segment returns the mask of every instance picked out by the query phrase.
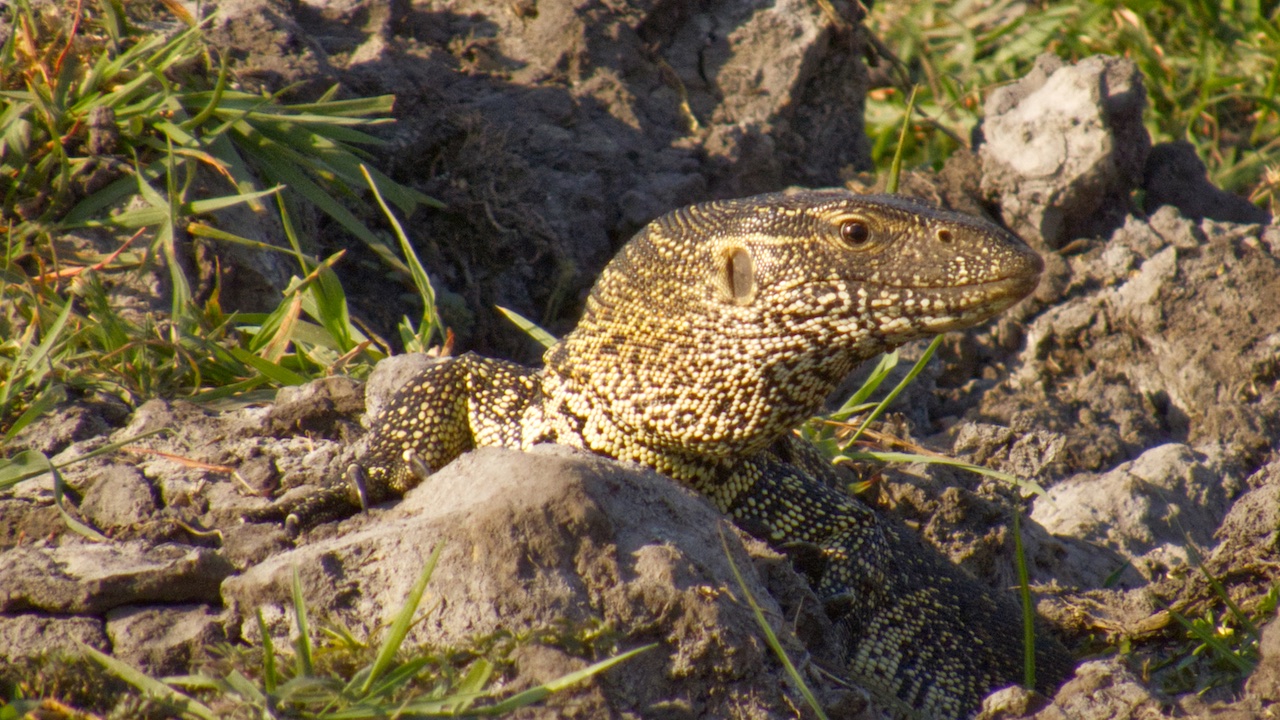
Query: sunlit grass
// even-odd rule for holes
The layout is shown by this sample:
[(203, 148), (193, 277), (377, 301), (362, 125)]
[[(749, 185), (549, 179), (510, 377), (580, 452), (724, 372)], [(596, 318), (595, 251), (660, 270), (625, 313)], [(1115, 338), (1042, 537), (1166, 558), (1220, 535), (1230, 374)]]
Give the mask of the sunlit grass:
[(1154, 142), (1186, 140), (1194, 144), (1214, 183), (1272, 209), (1280, 205), (1280, 43), (1280, 4), (1274, 0), (1243, 2), (1208, 0), (1172, 3), (1155, 0), (1087, 0), (1083, 2), (1004, 0), (930, 0), (912, 3), (876, 3), (867, 24), (901, 64), (883, 60), (891, 86), (871, 92), (866, 118), (878, 168), (887, 166), (904, 112), (904, 99), (913, 82), (924, 86), (917, 103), (927, 121), (917, 121), (908, 143), (908, 166), (939, 166), (957, 147), (964, 145), (981, 116), (983, 100), (995, 86), (1023, 77), (1039, 54), (1046, 51), (1072, 61), (1100, 53), (1131, 58), (1142, 72), (1149, 101), (1144, 120)]

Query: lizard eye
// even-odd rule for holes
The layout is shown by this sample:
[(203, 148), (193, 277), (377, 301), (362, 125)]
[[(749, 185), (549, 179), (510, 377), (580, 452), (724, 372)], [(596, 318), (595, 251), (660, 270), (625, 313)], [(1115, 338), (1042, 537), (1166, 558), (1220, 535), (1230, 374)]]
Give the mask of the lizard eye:
[(850, 219), (843, 221), (840, 227), (840, 234), (844, 241), (851, 246), (858, 246), (864, 244), (870, 239), (871, 233), (870, 229), (864, 221), (856, 219)]

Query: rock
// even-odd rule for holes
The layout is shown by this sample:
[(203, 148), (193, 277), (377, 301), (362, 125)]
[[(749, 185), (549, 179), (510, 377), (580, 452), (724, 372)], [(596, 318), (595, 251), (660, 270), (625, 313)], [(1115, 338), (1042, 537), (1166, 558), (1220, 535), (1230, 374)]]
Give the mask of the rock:
[(152, 547), (140, 541), (96, 544), (70, 543), (51, 548), (21, 546), (0, 554), (0, 612), (10, 613), (35, 609), (54, 613), (99, 614), (114, 607), (151, 602), (219, 601), (218, 584), (233, 571), (230, 564), (217, 553), (208, 549), (169, 544)]
[(435, 361), (424, 353), (411, 353), (391, 357), (379, 362), (374, 368), (365, 389), (367, 410), (365, 417), (366, 424), (378, 415), (382, 408), (400, 388)]
[(1262, 628), (1259, 663), (1246, 683), (1246, 693), (1264, 704), (1280, 705), (1280, 621), (1274, 619)]
[(75, 654), (80, 653), (79, 642), (104, 652), (110, 650), (110, 644), (104, 630), (103, 620), (91, 617), (62, 617), (31, 613), (23, 613), (12, 615), (0, 615), (0, 672), (4, 665), (59, 652)]
[(128, 417), (128, 409), (116, 398), (105, 394), (103, 399), (95, 398), (89, 401), (63, 405), (46, 414), (21, 430), (5, 446), (6, 453), (16, 453), (23, 450), (33, 450), (52, 456), (62, 452), (74, 442), (100, 436), (111, 431)]
[(979, 150), (983, 170), (982, 191), (1000, 205), (1005, 222), (1023, 237), (1055, 250), (1075, 238), (1109, 232), (1123, 221), (1130, 191), (1139, 184), (1151, 141), (1141, 121), (1145, 95), (1141, 76), (1132, 60), (1102, 56), (1091, 57), (1068, 66), (1055, 56), (1041, 55), (1031, 73), (1017, 83), (996, 90), (987, 98), (982, 129), (984, 141)]
[(106, 613), (106, 631), (112, 642), (112, 655), (133, 665), (153, 676), (185, 674), (195, 660), (201, 657), (208, 646), (228, 639), (220, 614), (206, 605), (184, 604), (173, 606), (128, 606), (112, 609)]
[(85, 494), (80, 506), (81, 511), (98, 529), (125, 528), (150, 520), (156, 509), (152, 487), (138, 470), (131, 466), (123, 465), (113, 465), (101, 471)]
[(1045, 705), (1045, 699), (1037, 693), (1018, 686), (1012, 686), (993, 692), (984, 699), (980, 713), (976, 716), (975, 720), (1008, 720), (1012, 718), (1019, 718), (1030, 714)]
[(1198, 221), (1208, 218), (1219, 221), (1245, 224), (1252, 223), (1268, 224), (1271, 220), (1270, 213), (1238, 195), (1222, 190), (1211, 183), (1207, 175), (1207, 170), (1191, 143), (1181, 140), (1154, 145), (1148, 158), (1144, 171), (1143, 188), (1145, 192), (1143, 209), (1150, 215), (1163, 205), (1175, 206), (1183, 216)]
[[(1083, 540), (1118, 551), (1148, 580), (1189, 562), (1187, 542), (1207, 546), (1242, 482), (1216, 461), (1196, 453), (1186, 445), (1168, 444), (1147, 450), (1140, 457), (1097, 477), (1083, 472), (1049, 489), (1045, 496), (1035, 498), (1031, 518), (1053, 534)], [(1088, 585), (1096, 587), (1119, 567), (1105, 567), (1092, 563), (1097, 576)], [(1077, 564), (1088, 567), (1089, 560)]]
[(342, 420), (348, 420), (364, 410), (364, 393), (360, 382), (339, 375), (319, 379), (299, 386), (282, 388), (266, 417), (273, 433), (282, 436), (294, 434), (317, 435), (332, 437), (341, 426)]
[(275, 88), (306, 81), (313, 92), (321, 92), (333, 82), (333, 71), (324, 52), (300, 27), (294, 16), (295, 9), (281, 0), (230, 0), (219, 4), (216, 20), (208, 30), (209, 40), (217, 45), (235, 47), (238, 56), (237, 72), (251, 88)]
[(279, 482), (279, 470), (273, 458), (266, 456), (259, 456), (250, 458), (240, 465), (237, 471), (241, 480), (256, 494), (263, 496), (268, 496), (277, 489)]
[(237, 571), (242, 571), (292, 547), (287, 534), (281, 525), (268, 523), (234, 525), (223, 530), (222, 554)]
[(112, 439), (117, 440), (132, 438), (163, 429), (181, 428), (197, 424), (200, 419), (209, 415), (203, 409), (191, 403), (158, 399), (149, 400), (137, 407), (124, 428), (113, 434)]
[(1064, 437), (1058, 472), (1105, 472), (1155, 446), (1174, 442), (1249, 468), (1257, 463), (1280, 436), (1280, 393), (1275, 392), (1280, 346), (1280, 303), (1280, 257), (1270, 252), (1257, 226), (1194, 225), (1178, 217), (1173, 208), (1163, 208), (1148, 224), (1131, 221), (1111, 236), (1107, 244), (1068, 258), (1072, 275), (1065, 300), (1035, 317), (1027, 330), (1027, 345), (1010, 375), (982, 398), (978, 412), (990, 421), (1007, 423), (1015, 432), (1051, 432)]
[[(53, 502), (51, 497), (47, 500), (7, 497), (0, 497), (0, 553), (22, 543), (38, 542), (47, 537), (53, 536), (65, 531), (66, 525)], [(23, 485), (30, 485), (34, 483), (28, 480)]]
[(1136, 677), (1115, 658), (1084, 663), (1077, 668), (1076, 676), (1060, 689), (1049, 706), (1034, 715), (1034, 720), (1112, 720), (1116, 718), (1129, 718), (1133, 720), (1154, 720), (1166, 717), (1162, 709), (1163, 703), (1151, 694)]
[(966, 454), (975, 463), (988, 466), (997, 465), (1007, 472), (1029, 479), (1051, 477), (1055, 474), (1064, 443), (1062, 436), (1044, 431), (1034, 431), (1026, 433), (1016, 433), (1006, 427), (977, 423), (966, 423), (957, 429), (954, 442), (954, 452)]
[[(360, 384), (348, 379), (327, 378), (284, 394), (288, 408), (274, 416), (282, 422), (272, 422), (272, 407), (250, 406), (219, 413), (186, 402), (150, 401), (140, 406), (127, 426), (112, 436), (117, 441), (169, 427), (178, 432), (153, 435), (133, 444), (154, 452), (136, 452), (132, 464), (154, 488), (167, 521), (178, 520), (192, 527), (221, 528), (238, 525), (246, 511), (264, 505), (272, 493), (305, 484), (317, 484), (330, 475), (338, 475), (350, 460), (349, 436), (357, 425)], [(70, 466), (64, 473), (72, 487), (89, 487), (105, 466), (105, 459)], [(81, 450), (78, 443), (67, 450), (64, 455)], [(185, 541), (189, 539), (176, 535), (167, 539)], [(325, 438), (325, 432), (343, 440)], [(37, 482), (27, 481), (19, 489)]]
[[(1249, 477), (1244, 484), (1250, 489), (1232, 504), (1231, 509), (1213, 535), (1220, 542), (1219, 548), (1214, 551), (1237, 556), (1251, 548), (1263, 549), (1275, 546), (1280, 538), (1280, 460), (1273, 460)], [(1260, 557), (1263, 553), (1253, 553)]]
[[(530, 454), (492, 448), (475, 451), (449, 465), (391, 509), (346, 521), (345, 533), (276, 556), (223, 583), (223, 595), (232, 613), (243, 621), (261, 607), (275, 633), (289, 633), (291, 576), (296, 567), (310, 611), (361, 632), (386, 624), (398, 609), (431, 550), (443, 542), (443, 551), (422, 606), (436, 609), (409, 634), (412, 644), (450, 645), (496, 631), (601, 622), (615, 630), (621, 650), (656, 641), (660, 646), (579, 691), (551, 697), (544, 716), (550, 717), (570, 706), (587, 715), (631, 713), (702, 717), (785, 714), (790, 692), (729, 569), (722, 541), (745, 576), (748, 590), (762, 606), (794, 660), (806, 655), (791, 629), (791, 615), (784, 616), (761, 581), (731, 524), (705, 501), (655, 473), (553, 446), (542, 446)], [(582, 661), (557, 651), (530, 650), (530, 668), (521, 667), (512, 687), (521, 688), (581, 667)], [(788, 569), (792, 591), (805, 593), (809, 607), (820, 607), (799, 578)], [(257, 642), (256, 624), (242, 624), (245, 641)], [(834, 633), (828, 623), (811, 634), (830, 640)], [(840, 658), (833, 652), (824, 659), (838, 669)]]

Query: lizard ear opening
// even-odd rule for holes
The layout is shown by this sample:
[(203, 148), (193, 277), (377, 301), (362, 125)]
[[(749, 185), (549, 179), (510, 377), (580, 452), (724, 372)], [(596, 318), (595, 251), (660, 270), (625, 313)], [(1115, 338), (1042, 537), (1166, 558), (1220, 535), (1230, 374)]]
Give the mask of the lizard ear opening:
[(723, 254), (718, 273), (717, 284), (726, 300), (742, 305), (750, 303), (754, 298), (756, 290), (755, 270), (753, 259), (746, 249), (736, 246), (727, 249)]

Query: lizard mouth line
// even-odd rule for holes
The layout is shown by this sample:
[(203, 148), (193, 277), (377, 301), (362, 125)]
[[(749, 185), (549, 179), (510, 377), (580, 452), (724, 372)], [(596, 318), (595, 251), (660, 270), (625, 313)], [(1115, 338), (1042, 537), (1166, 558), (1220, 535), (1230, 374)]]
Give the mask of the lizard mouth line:
[(1039, 283), (1040, 277), (1038, 274), (1032, 277), (1021, 276), (1012, 276), (991, 280), (961, 284), (951, 284), (943, 282), (936, 284), (897, 284), (885, 282), (868, 284), (874, 286), (892, 290), (941, 291), (951, 294), (974, 290), (1003, 290), (1016, 291), (1023, 288), (1032, 289)]

